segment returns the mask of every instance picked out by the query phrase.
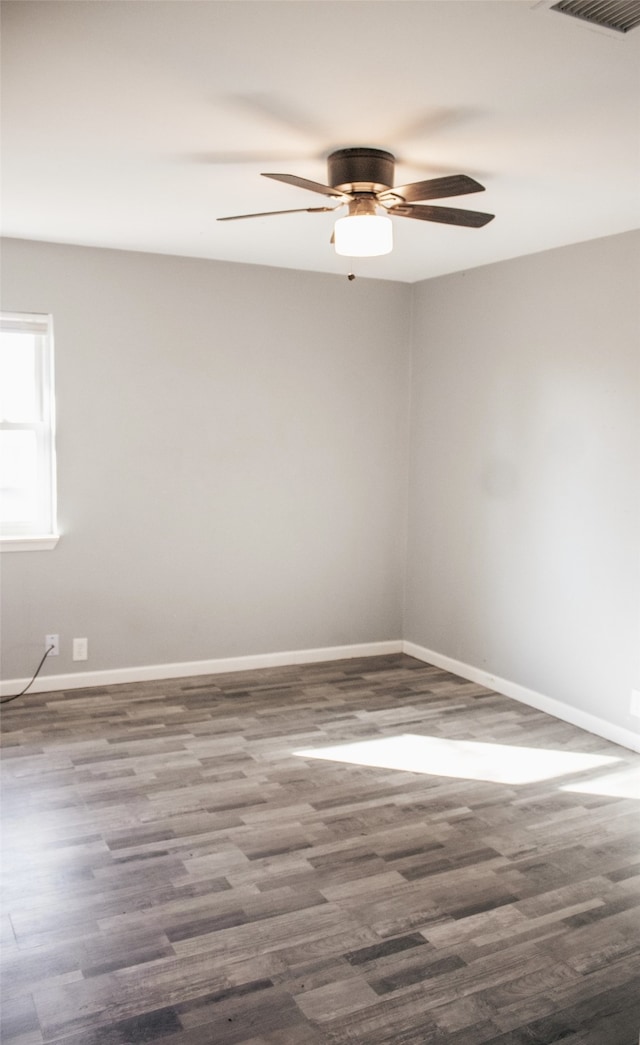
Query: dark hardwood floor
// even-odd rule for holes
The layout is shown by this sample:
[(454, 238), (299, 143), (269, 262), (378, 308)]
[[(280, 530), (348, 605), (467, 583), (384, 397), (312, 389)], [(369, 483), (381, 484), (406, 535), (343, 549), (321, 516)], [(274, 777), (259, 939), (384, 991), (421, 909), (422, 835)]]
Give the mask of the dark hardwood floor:
[(2, 969), (3, 1045), (139, 1045), (551, 1045), (637, 1045), (640, 1022), (640, 756), (404, 655), (24, 697), (2, 709), (4, 895)]

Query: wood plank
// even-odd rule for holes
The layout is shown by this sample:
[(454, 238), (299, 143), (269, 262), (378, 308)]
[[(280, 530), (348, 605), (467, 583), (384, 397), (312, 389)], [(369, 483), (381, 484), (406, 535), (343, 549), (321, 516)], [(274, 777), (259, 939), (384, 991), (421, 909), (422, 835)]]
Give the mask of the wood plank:
[[(212, 1045), (465, 1045), (551, 1045), (637, 1045), (640, 1020), (637, 973), (640, 942), (640, 757), (404, 654), (25, 697), (4, 709), (2, 736), (3, 898), (1, 968), (3, 1003), (2, 1045)], [(470, 777), (453, 761), (440, 768), (357, 764), (314, 756), (315, 749), (407, 736), (436, 738), (454, 750), (457, 742), (494, 745), (496, 765), (502, 753), (524, 748), (540, 751), (541, 775), (524, 783)], [(588, 754), (602, 764), (545, 776), (545, 752)]]

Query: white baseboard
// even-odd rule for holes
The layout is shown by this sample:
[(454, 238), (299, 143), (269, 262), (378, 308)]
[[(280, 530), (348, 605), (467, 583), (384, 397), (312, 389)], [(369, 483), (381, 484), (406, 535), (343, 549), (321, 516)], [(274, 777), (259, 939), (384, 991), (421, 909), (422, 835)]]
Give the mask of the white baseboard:
[[(369, 643), (185, 662), (52, 675), (39, 676), (29, 688), (28, 693), (48, 692), (187, 677), (239, 672), (265, 668), (404, 653), (526, 704), (619, 745), (640, 753), (640, 735), (564, 703), (470, 665), (408, 641), (392, 640)], [(29, 679), (16, 679), (0, 682), (0, 696), (9, 697), (21, 691), (28, 683)]]
[[(402, 652), (403, 644), (401, 639), (360, 644), (291, 651), (206, 660), (62, 674), (39, 676), (29, 688), (28, 693), (47, 692), (186, 677), (210, 675), (246, 671), (264, 668), (394, 654)], [(0, 682), (0, 696), (7, 697), (19, 692), (29, 683), (27, 678)]]
[(425, 648), (411, 642), (404, 641), (402, 647), (405, 654), (469, 680), (515, 700), (521, 702), (626, 748), (640, 753), (640, 735), (623, 727), (617, 726), (603, 719), (510, 681), (493, 675), (473, 666)]

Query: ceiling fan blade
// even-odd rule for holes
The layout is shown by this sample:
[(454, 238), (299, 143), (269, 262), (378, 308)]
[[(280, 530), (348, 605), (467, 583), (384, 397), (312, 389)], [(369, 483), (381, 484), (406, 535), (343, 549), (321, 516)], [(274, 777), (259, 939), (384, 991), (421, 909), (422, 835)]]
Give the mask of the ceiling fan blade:
[(399, 216), (454, 225), (470, 227), (482, 227), (492, 220), (496, 216), (487, 213), (448, 207), (399, 204), (388, 208), (388, 213)]
[(455, 175), (431, 179), (402, 186), (398, 186), (379, 194), (378, 198), (381, 202), (388, 198), (398, 196), (408, 203), (433, 199), (438, 199), (467, 194), (480, 191), (484, 191), (484, 187), (472, 178), (465, 175)]
[(262, 172), (262, 176), (274, 179), (289, 184), (338, 199), (345, 201), (351, 200), (353, 197), (346, 193), (332, 187), (303, 178), (294, 175)]
[[(336, 207), (330, 207), (318, 207), (290, 209), (266, 212), (261, 212), (220, 217), (215, 220), (219, 221), (230, 221), (242, 219), (296, 213), (313, 213), (330, 212), (338, 208)], [(342, 207), (342, 204), (337, 205)]]

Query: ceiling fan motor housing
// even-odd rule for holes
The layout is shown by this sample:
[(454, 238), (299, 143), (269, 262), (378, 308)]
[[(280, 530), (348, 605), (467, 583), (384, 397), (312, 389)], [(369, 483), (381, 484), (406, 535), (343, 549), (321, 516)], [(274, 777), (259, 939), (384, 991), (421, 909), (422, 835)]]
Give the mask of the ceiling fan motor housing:
[(345, 192), (370, 192), (374, 193), (393, 186), (395, 157), (390, 152), (369, 148), (356, 147), (337, 150), (328, 156), (328, 177), (329, 185)]

